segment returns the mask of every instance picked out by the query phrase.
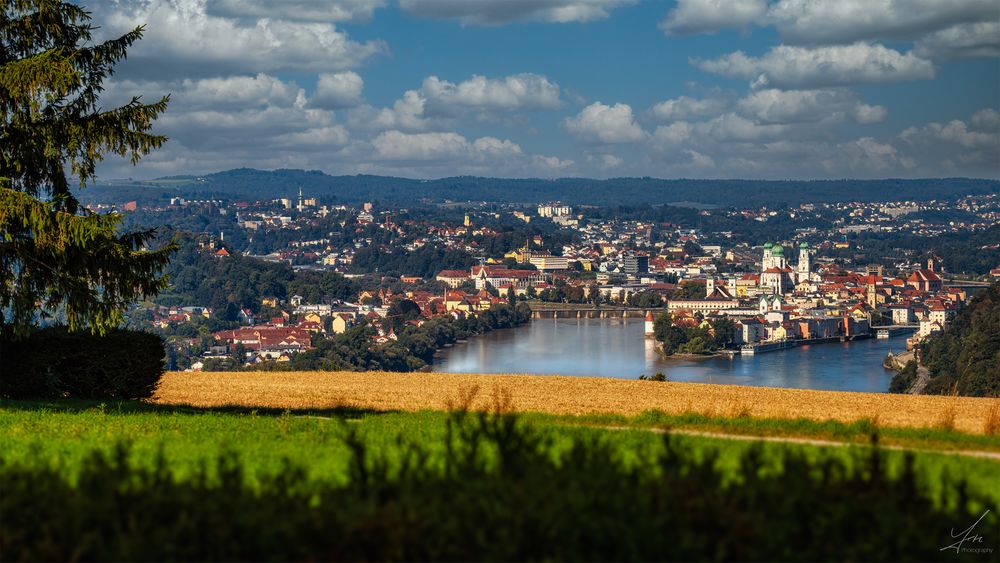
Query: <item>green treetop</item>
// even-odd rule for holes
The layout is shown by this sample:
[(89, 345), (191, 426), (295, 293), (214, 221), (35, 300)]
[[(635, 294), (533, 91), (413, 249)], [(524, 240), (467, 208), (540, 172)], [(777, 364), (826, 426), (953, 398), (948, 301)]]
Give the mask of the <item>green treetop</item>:
[(127, 50), (142, 34), (141, 26), (116, 39), (92, 45), (91, 15), (79, 6), (55, 0), (4, 0), (0, 5), (0, 333), (24, 334), (41, 318), (56, 310), (63, 310), (72, 331), (86, 328), (99, 333), (121, 322), (123, 310), (131, 301), (156, 294), (167, 282), (159, 273), (168, 260), (173, 244), (153, 251), (144, 248), (155, 232), (119, 233), (120, 215), (99, 216), (80, 208), (71, 190), (73, 183), (82, 187), (95, 178), (96, 165), (109, 153), (129, 158), (134, 163), (167, 140), (150, 132), (154, 119), (167, 107), (167, 96), (147, 105), (137, 97), (121, 107), (105, 109), (98, 106), (103, 84)]

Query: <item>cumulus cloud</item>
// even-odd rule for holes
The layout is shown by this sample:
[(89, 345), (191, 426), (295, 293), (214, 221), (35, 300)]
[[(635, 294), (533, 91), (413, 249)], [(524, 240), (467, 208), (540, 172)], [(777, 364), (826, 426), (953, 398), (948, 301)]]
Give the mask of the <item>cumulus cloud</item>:
[(642, 128), (635, 120), (631, 107), (627, 104), (617, 103), (612, 107), (599, 102), (595, 102), (582, 110), (578, 115), (565, 119), (563, 123), (565, 128), (569, 131), (588, 141), (612, 144), (637, 142), (644, 139), (646, 135)]
[(910, 127), (898, 135), (885, 137), (865, 136), (844, 139), (830, 134), (831, 128), (815, 123), (763, 124), (733, 113), (724, 114), (703, 122), (678, 121), (657, 128), (648, 144), (641, 146), (647, 166), (643, 171), (660, 170), (659, 175), (702, 177), (790, 177), (813, 178), (846, 177), (931, 177), (949, 174), (988, 177), (1000, 176), (1000, 112), (989, 108), (978, 111), (968, 119)]
[(997, 6), (994, 0), (778, 0), (769, 11), (767, 20), (776, 27), (783, 39), (789, 42), (815, 44), (850, 43), (862, 40), (886, 39), (911, 40), (932, 32), (958, 24), (988, 21), (995, 21), (998, 15)]
[(674, 99), (665, 100), (654, 105), (651, 111), (654, 116), (660, 119), (670, 121), (670, 120), (689, 119), (695, 117), (701, 117), (719, 114), (727, 108), (729, 101), (720, 97), (711, 97), (699, 99), (686, 96), (681, 96)]
[(433, 121), (424, 117), (424, 111), (426, 100), (416, 91), (411, 90), (404, 93), (403, 97), (395, 101), (391, 108), (376, 108), (367, 104), (359, 106), (348, 111), (347, 118), (348, 125), (353, 129), (366, 130), (377, 130), (400, 129), (411, 131), (421, 131), (430, 127)]
[(538, 21), (558, 23), (585, 22), (607, 18), (613, 9), (620, 6), (634, 4), (636, 0), (444, 0), (399, 0), (399, 5), (404, 11), (419, 17), (457, 20), (464, 23), (494, 25), (520, 21)]
[(391, 170), (404, 171), (410, 175), (421, 176), (468, 174), (484, 174), (504, 176), (520, 176), (531, 175), (548, 177), (564, 173), (575, 163), (571, 160), (548, 155), (527, 155), (516, 142), (492, 137), (481, 137), (471, 141), (457, 132), (442, 132), (410, 133), (392, 130), (380, 133), (369, 142), (354, 146), (350, 154), (362, 171)]
[(688, 141), (691, 137), (694, 131), (694, 125), (688, 122), (682, 121), (678, 121), (669, 125), (657, 127), (653, 134), (653, 138), (656, 144), (661, 145), (674, 146)]
[(969, 58), (1000, 57), (1000, 21), (992, 21), (958, 25), (928, 35), (917, 42), (914, 49), (915, 53), (921, 56), (934, 59), (952, 59)]
[(815, 88), (841, 86), (857, 84), (929, 79), (934, 77), (935, 71), (932, 63), (910, 52), (902, 53), (878, 44), (857, 43), (849, 45), (810, 48), (782, 45), (776, 46), (760, 57), (751, 57), (740, 51), (710, 60), (693, 59), (692, 63), (703, 70), (727, 76), (751, 78), (754, 88)]
[(387, 0), (220, 0), (216, 0), (207, 6), (207, 14), (233, 18), (279, 18), (306, 21), (339, 22), (365, 22), (371, 19), (374, 10), (387, 4)]
[(704, 33), (713, 33), (726, 28), (738, 28), (761, 22), (767, 12), (767, 0), (678, 0), (677, 5), (659, 25), (660, 29), (671, 35), (680, 35)]
[(900, 139), (913, 146), (936, 146), (943, 142), (967, 150), (965, 157), (979, 161), (991, 161), (1000, 164), (1000, 113), (990, 108), (975, 113), (969, 123), (961, 120), (953, 120), (947, 123), (932, 122), (922, 127), (909, 127), (900, 134)]
[(376, 130), (400, 129), (410, 131), (452, 128), (456, 119), (473, 114), (482, 119), (507, 113), (543, 109), (555, 109), (561, 105), (559, 86), (542, 75), (525, 73), (496, 78), (474, 75), (469, 79), (456, 84), (433, 76), (426, 78), (418, 90), (409, 90), (389, 108), (376, 108), (366, 105), (351, 110), (347, 119), (353, 128)]
[(108, 35), (116, 35), (141, 24), (149, 24), (143, 39), (129, 51), (129, 59), (120, 67), (120, 75), (135, 76), (200, 76), (251, 72), (296, 71), (333, 71), (357, 67), (374, 56), (389, 52), (386, 44), (379, 40), (360, 42), (350, 39), (347, 33), (328, 22), (306, 22), (283, 19), (279, 13), (273, 18), (230, 18), (209, 13), (207, 0), (125, 0), (111, 4), (97, 4), (95, 18), (106, 26)]
[(417, 160), (423, 161), (430, 160), (451, 160), (461, 158), (470, 154), (473, 150), (473, 145), (468, 142), (466, 138), (455, 132), (409, 133), (394, 130), (383, 132), (370, 142), (375, 150), (374, 158), (384, 160), (408, 161)]
[(559, 86), (544, 76), (530, 73), (523, 73), (495, 79), (491, 79), (480, 75), (474, 75), (469, 79), (457, 84), (431, 76), (424, 80), (420, 93), (429, 101), (431, 105), (446, 113), (448, 109), (457, 106), (480, 109), (533, 109), (542, 108), (553, 109), (561, 106)]
[(355, 106), (360, 104), (364, 85), (363, 77), (352, 71), (337, 73), (319, 73), (316, 89), (310, 103), (316, 107), (335, 109)]
[(760, 123), (780, 124), (817, 122), (831, 119), (837, 121), (849, 115), (856, 122), (866, 124), (878, 122), (886, 118), (887, 110), (880, 106), (872, 106), (860, 102), (854, 93), (846, 89), (796, 90), (785, 91), (774, 89), (765, 89), (752, 92), (738, 102), (739, 113)]
[[(666, 33), (676, 35), (704, 33), (710, 34), (729, 28), (744, 28), (751, 25), (773, 26), (786, 44), (802, 45), (830, 45), (879, 40), (927, 41), (931, 44), (940, 41), (950, 44), (962, 41), (961, 31), (974, 33), (980, 40), (989, 43), (989, 25), (997, 23), (998, 12), (995, 0), (779, 0), (769, 3), (765, 0), (679, 0), (676, 8), (670, 11), (659, 27)], [(949, 51), (955, 56), (986, 56), (981, 49)], [(939, 32), (945, 36), (930, 39)]]

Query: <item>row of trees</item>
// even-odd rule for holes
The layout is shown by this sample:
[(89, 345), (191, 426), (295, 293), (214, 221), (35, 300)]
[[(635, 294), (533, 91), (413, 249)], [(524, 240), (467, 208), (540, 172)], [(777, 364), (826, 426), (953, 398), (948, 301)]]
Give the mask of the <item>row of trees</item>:
[(179, 234), (176, 254), (165, 270), (172, 284), (157, 299), (161, 304), (208, 306), (220, 311), (244, 308), (249, 308), (255, 312), (260, 311), (262, 297), (286, 299), (294, 295), (302, 296), (306, 302), (319, 303), (326, 301), (352, 299), (357, 295), (358, 287), (356, 283), (337, 273), (326, 271), (294, 270), (286, 264), (268, 262), (235, 254), (225, 257), (219, 257), (199, 247), (198, 238), (190, 234)]
[(689, 354), (709, 354), (731, 346), (735, 340), (736, 325), (732, 320), (725, 318), (715, 319), (692, 327), (675, 325), (673, 317), (670, 313), (662, 313), (656, 317), (654, 324), (654, 337), (661, 345), (661, 349), (665, 355), (672, 355), (676, 353)]

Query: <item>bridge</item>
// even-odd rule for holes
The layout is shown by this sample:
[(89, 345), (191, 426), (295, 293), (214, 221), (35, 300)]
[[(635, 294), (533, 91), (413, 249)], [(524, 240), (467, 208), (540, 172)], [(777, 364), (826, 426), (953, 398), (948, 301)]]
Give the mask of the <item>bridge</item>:
[(645, 318), (647, 313), (651, 312), (655, 315), (667, 309), (657, 309), (622, 307), (571, 306), (566, 304), (548, 304), (528, 303), (532, 310), (532, 318), (571, 319), (575, 318), (584, 319), (616, 319), (633, 318), (640, 319)]
[(914, 333), (919, 329), (919, 325), (908, 324), (910, 325), (888, 325), (872, 326), (871, 330), (875, 332), (877, 338), (883, 339), (904, 334)]
[(990, 287), (991, 283), (985, 281), (950, 279), (946, 279), (942, 281), (945, 288), (967, 289), (965, 290), (973, 289), (982, 289)]

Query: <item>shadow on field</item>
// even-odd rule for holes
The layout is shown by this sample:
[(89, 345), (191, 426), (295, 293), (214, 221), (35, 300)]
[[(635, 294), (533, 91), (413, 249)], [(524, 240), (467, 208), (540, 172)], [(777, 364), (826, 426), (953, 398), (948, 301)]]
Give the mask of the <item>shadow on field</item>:
[(287, 414), (295, 416), (308, 416), (344, 419), (351, 419), (397, 412), (346, 406), (323, 408), (293, 409), (233, 405), (206, 407), (187, 405), (166, 405), (134, 400), (49, 399), (29, 400), (12, 400), (2, 399), (0, 403), (0, 408), (15, 411), (44, 411), (66, 413), (74, 413), (97, 410), (110, 414), (131, 414), (140, 413), (163, 414), (220, 414), (266, 416), (279, 416)]

